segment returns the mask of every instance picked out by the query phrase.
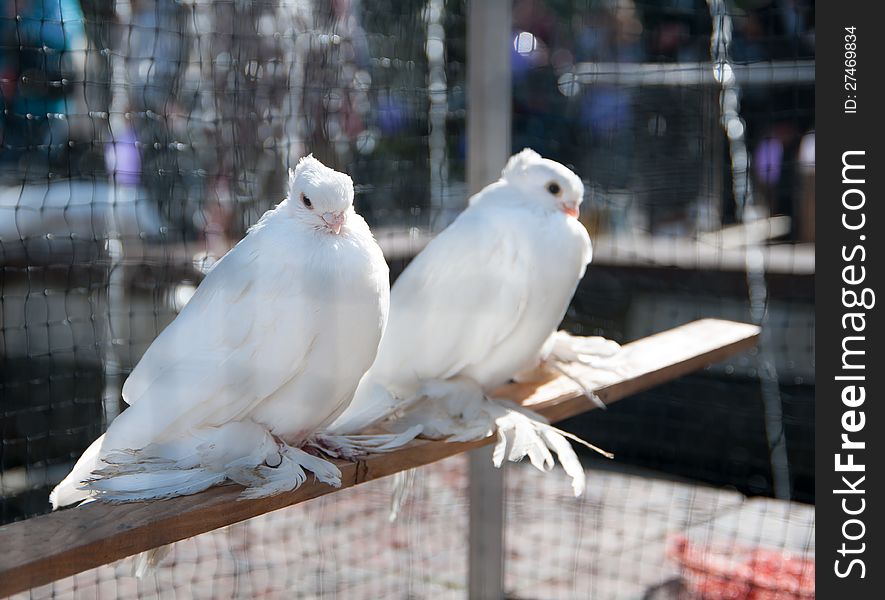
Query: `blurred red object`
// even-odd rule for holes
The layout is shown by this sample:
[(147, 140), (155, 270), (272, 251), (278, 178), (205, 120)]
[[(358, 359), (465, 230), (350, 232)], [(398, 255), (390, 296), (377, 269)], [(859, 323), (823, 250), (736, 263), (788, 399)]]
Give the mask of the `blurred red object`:
[(691, 542), (684, 535), (676, 535), (670, 541), (667, 554), (681, 565), (687, 589), (698, 598), (704, 600), (808, 600), (815, 598), (815, 567), (813, 559), (799, 558), (781, 550), (722, 545), (698, 544)]

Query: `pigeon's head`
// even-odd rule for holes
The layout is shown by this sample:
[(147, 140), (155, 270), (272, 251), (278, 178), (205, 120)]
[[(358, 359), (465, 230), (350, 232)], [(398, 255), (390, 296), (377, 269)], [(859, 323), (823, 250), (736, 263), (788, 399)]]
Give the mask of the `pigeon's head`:
[(353, 183), (349, 176), (329, 168), (310, 155), (300, 159), (295, 168), (289, 170), (289, 204), (295, 217), (306, 224), (318, 229), (322, 228), (337, 235), (345, 224), (348, 213), (352, 208), (354, 194)]
[(551, 210), (560, 211), (571, 217), (577, 217), (584, 192), (584, 187), (579, 177), (568, 168), (557, 162), (543, 158), (533, 150), (527, 148), (510, 158), (502, 172), (502, 179), (522, 192), (522, 196), (531, 203), (539, 202)]

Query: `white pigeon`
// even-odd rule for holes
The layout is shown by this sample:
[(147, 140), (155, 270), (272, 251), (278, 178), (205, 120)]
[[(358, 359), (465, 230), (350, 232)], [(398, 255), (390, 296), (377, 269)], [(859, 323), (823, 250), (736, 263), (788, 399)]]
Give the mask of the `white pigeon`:
[(182, 312), (154, 341), (123, 386), (123, 399), (130, 405), (86, 451), (69, 475), (53, 490), (50, 498), (54, 508), (91, 498), (122, 502), (191, 494), (228, 480), (247, 486), (241, 497), (260, 497), (294, 489), (306, 479), (305, 469), (327, 484), (340, 485), (340, 471), (332, 463), (300, 450), (317, 430), (333, 421), (347, 406), (362, 375), (372, 363), (388, 316), (389, 284), (387, 264), (365, 221), (353, 209), (353, 182), (308, 155), (289, 174), (289, 197), (262, 217), (246, 236), (212, 268)]
[(585, 228), (576, 220), (583, 195), (583, 182), (568, 168), (527, 149), (510, 158), (499, 179), (469, 199), (469, 207), (413, 260), (392, 287), (390, 320), (374, 363), (360, 384), (352, 403), (328, 430), (336, 434), (354, 433), (388, 419), (384, 426), (395, 430), (407, 425), (422, 425), (425, 436), (460, 441), (482, 438), (497, 430), (500, 442), (494, 454), (495, 464), (528, 456), (537, 467), (548, 470), (554, 465), (550, 450), (555, 451), (572, 479), (576, 496), (584, 489), (584, 472), (566, 439), (539, 415), (506, 402), (487, 400), (484, 394), (514, 378), (519, 373), (537, 367), (541, 359), (558, 360), (589, 359), (588, 354), (607, 356), (617, 351), (619, 345), (601, 338), (580, 338), (556, 331), (591, 258), (591, 243)]

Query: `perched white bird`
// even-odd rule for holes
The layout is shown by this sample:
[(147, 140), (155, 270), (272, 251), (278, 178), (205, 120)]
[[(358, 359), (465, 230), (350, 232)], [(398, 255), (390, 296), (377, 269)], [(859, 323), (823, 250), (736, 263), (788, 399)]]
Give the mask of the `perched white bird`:
[(535, 368), (541, 359), (580, 360), (587, 354), (610, 355), (618, 349), (617, 344), (598, 338), (578, 338), (556, 331), (591, 258), (590, 236), (577, 219), (583, 195), (583, 182), (568, 168), (527, 149), (510, 158), (499, 179), (471, 198), (467, 209), (414, 259), (392, 288), (390, 320), (374, 364), (361, 382), (351, 406), (330, 426), (331, 433), (354, 433), (394, 416), (384, 427), (396, 429), (406, 425), (422, 425), (425, 436), (458, 440), (482, 438), (497, 429), (500, 442), (494, 456), (496, 464), (529, 456), (535, 465), (546, 470), (553, 466), (550, 450), (557, 451), (578, 495), (584, 489), (583, 472), (568, 442), (540, 416), (505, 402), (485, 400), (484, 393), (513, 379), (519, 372)]
[(366, 223), (354, 210), (352, 179), (307, 156), (289, 174), (289, 197), (262, 217), (243, 239), (214, 266), (180, 314), (154, 341), (125, 383), (122, 396), (130, 406), (113, 421), (106, 433), (90, 446), (68, 476), (52, 491), (51, 502), (55, 508), (93, 497), (117, 502), (191, 494), (228, 480), (247, 486), (242, 497), (259, 497), (294, 489), (306, 479), (305, 469), (327, 484), (340, 485), (340, 472), (332, 463), (300, 450), (317, 430), (333, 421), (347, 406), (362, 375), (372, 363), (387, 319), (389, 300), (388, 267)]

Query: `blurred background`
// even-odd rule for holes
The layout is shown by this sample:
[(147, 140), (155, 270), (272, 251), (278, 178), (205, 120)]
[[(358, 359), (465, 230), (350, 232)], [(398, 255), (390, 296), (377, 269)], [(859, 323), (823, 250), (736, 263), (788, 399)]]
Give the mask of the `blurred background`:
[[(451, 0), (6, 0), (0, 14), (0, 524), (48, 512), (48, 492), (121, 409), (121, 383), (153, 339), (186, 303), (202, 276), (284, 192), (285, 170), (308, 152), (355, 179), (357, 208), (373, 227), (395, 274), (466, 205), (466, 82), (467, 47), (468, 3)], [(733, 532), (743, 518), (772, 547), (813, 556), (814, 291), (814, 3), (808, 0), (514, 0), (512, 11), (513, 151), (529, 147), (574, 169), (586, 184), (581, 216), (594, 241), (594, 259), (563, 325), (573, 332), (627, 342), (701, 317), (716, 316), (761, 324), (764, 332), (758, 350), (565, 423), (565, 427), (616, 454), (615, 462), (585, 456), (591, 491), (581, 502), (570, 499), (561, 474), (541, 477), (515, 465), (508, 478), (508, 541), (508, 581), (512, 597), (677, 598), (691, 590), (677, 554), (664, 551), (671, 533), (700, 527), (709, 538), (721, 506)], [(132, 582), (109, 567), (32, 594), (37, 596), (185, 594), (201, 581), (210, 597), (233, 581), (236, 596), (256, 595), (255, 566), (242, 567), (253, 545), (281, 548), (289, 578), (274, 586), (309, 597), (463, 597), (464, 540), (433, 534), (435, 527), (464, 520), (464, 462), (456, 458), (420, 471), (421, 490), (395, 526), (385, 522), (386, 484), (370, 484), (362, 494), (337, 494), (287, 511), (291, 531), (320, 531), (341, 543), (317, 551), (295, 533), (267, 542), (268, 525), (257, 521), (224, 530), (173, 555), (166, 573), (149, 584)], [(357, 583), (340, 572), (339, 560), (357, 563), (368, 555), (377, 561)], [(356, 513), (367, 523), (357, 539), (343, 525)], [(329, 559), (292, 571), (294, 563), (318, 552)], [(557, 565), (531, 566), (531, 545)], [(415, 543), (428, 544), (420, 557), (401, 557)], [(531, 518), (540, 524), (529, 532), (520, 524)]]

